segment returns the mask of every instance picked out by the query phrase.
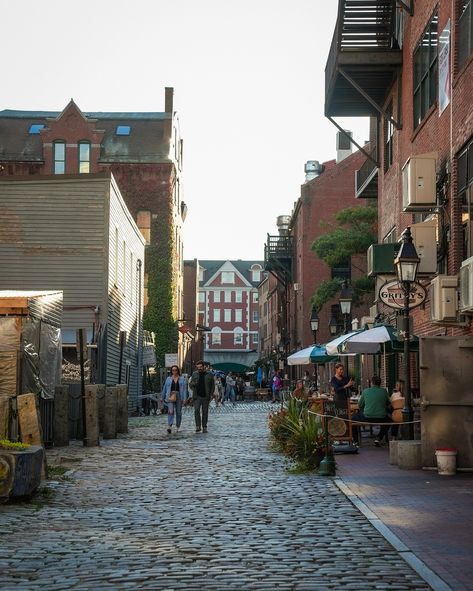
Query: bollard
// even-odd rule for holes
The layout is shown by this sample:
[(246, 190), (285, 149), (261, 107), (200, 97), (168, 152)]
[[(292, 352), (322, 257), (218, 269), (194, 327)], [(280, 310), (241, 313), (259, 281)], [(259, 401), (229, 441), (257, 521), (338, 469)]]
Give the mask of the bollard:
[(99, 446), (99, 425), (98, 416), (97, 393), (97, 385), (87, 385), (85, 388), (85, 410), (86, 430), (85, 428), (86, 436), (86, 447)]
[(117, 418), (116, 425), (117, 433), (128, 433), (128, 388), (126, 384), (124, 385), (117, 385)]
[(10, 397), (0, 398), (0, 439), (9, 439), (9, 434), (10, 412)]
[(28, 393), (17, 396), (18, 412), (18, 417), (21, 442), (33, 445), (42, 445), (42, 438), (40, 418), (36, 395), (32, 393)]
[(421, 441), (409, 440), (398, 441), (398, 465), (400, 469), (422, 469), (421, 446)]
[(116, 438), (117, 434), (116, 420), (117, 414), (117, 387), (106, 387), (104, 410), (104, 429), (103, 433), (104, 439), (112, 439)]
[(399, 441), (395, 440), (391, 440), (390, 442), (389, 440), (389, 463), (392, 465), (397, 465), (398, 463), (398, 447)]
[(54, 403), (54, 419), (53, 434), (54, 445), (58, 447), (63, 446), (69, 446), (69, 386), (55, 386)]

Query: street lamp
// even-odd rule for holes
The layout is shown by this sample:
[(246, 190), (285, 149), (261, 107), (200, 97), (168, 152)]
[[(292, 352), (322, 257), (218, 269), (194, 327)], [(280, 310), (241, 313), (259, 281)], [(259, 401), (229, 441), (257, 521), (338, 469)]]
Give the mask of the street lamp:
[(341, 312), (344, 318), (344, 334), (348, 334), (348, 319), (350, 315), (351, 311), (352, 301), (353, 297), (353, 293), (346, 280), (342, 283), (342, 287), (339, 299), (340, 306)]
[(329, 331), (331, 336), (335, 336), (337, 333), (338, 329), (338, 325), (336, 317), (333, 315), (332, 315), (329, 322)]
[(408, 435), (409, 440), (414, 440), (413, 414), (410, 384), (410, 356), (409, 301), (412, 283), (416, 281), (417, 270), (420, 260), (415, 248), (409, 226), (403, 233), (401, 246), (397, 256), (394, 260), (394, 264), (396, 269), (398, 280), (404, 295), (403, 320), (404, 354), (404, 380), (405, 384), (404, 403), (404, 407), (402, 410), (403, 422), (407, 423), (404, 428), (404, 433)]
[[(315, 347), (317, 344), (317, 332), (319, 324), (319, 318), (315, 307), (313, 305), (310, 320), (310, 325), (313, 336), (313, 340)], [(314, 374), (315, 388), (318, 392), (318, 380), (317, 369), (317, 365), (314, 361)]]

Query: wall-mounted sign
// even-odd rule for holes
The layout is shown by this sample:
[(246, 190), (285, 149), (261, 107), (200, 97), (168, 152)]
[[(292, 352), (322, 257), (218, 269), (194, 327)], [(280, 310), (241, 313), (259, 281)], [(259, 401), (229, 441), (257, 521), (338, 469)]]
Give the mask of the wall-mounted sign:
[[(404, 293), (397, 279), (382, 285), (379, 291), (379, 297), (383, 304), (396, 309), (404, 309)], [(411, 285), (411, 289), (409, 299), (409, 308), (411, 309), (423, 304), (425, 302), (427, 295), (426, 289), (419, 282), (413, 282)]]
[(165, 367), (169, 368), (173, 366), (173, 365), (177, 365), (178, 359), (178, 354), (176, 353), (169, 353), (165, 354)]

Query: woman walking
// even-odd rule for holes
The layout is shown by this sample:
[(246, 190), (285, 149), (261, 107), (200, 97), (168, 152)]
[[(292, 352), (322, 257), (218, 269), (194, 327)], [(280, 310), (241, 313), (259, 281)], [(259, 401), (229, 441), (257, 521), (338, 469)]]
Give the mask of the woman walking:
[(176, 433), (179, 432), (182, 419), (182, 407), (184, 402), (188, 397), (187, 381), (180, 373), (179, 367), (174, 364), (171, 368), (171, 375), (166, 378), (163, 391), (164, 400), (168, 407), (168, 424), (167, 433), (171, 434), (174, 421), (174, 415), (176, 418)]

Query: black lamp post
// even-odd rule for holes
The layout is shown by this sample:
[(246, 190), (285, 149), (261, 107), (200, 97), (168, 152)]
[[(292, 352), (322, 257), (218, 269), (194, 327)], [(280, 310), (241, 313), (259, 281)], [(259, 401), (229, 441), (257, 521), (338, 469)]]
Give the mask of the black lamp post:
[(332, 315), (329, 322), (329, 331), (331, 336), (336, 336), (338, 329), (338, 325), (336, 317)]
[(403, 318), (404, 356), (404, 380), (405, 384), (404, 403), (404, 407), (402, 411), (403, 421), (408, 423), (403, 430), (410, 440), (414, 439), (412, 399), (410, 385), (410, 355), (409, 300), (412, 285), (416, 280), (417, 271), (420, 260), (415, 248), (409, 226), (403, 233), (401, 246), (397, 256), (394, 261), (396, 269), (398, 280), (403, 292), (404, 297)]
[[(313, 336), (313, 340), (315, 347), (317, 344), (317, 332), (319, 324), (319, 319), (315, 305), (312, 309), (310, 320), (310, 325)], [(314, 374), (315, 388), (318, 392), (318, 380), (317, 369), (317, 365), (314, 361)]]
[(353, 297), (353, 293), (346, 280), (342, 283), (342, 287), (339, 299), (340, 306), (341, 312), (344, 318), (344, 334), (348, 334), (348, 321), (351, 311), (352, 301)]

